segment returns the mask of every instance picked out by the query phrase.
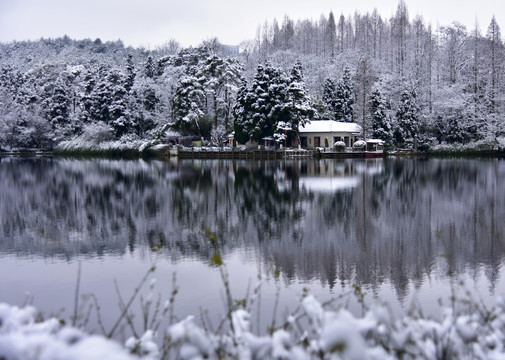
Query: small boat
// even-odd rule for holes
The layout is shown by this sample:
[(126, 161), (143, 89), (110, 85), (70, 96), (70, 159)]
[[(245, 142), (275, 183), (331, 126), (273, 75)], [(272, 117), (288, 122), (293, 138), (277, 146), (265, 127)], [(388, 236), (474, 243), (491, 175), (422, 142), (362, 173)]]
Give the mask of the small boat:
[(384, 141), (379, 139), (368, 139), (366, 141), (365, 158), (370, 158), (383, 157), (384, 143)]

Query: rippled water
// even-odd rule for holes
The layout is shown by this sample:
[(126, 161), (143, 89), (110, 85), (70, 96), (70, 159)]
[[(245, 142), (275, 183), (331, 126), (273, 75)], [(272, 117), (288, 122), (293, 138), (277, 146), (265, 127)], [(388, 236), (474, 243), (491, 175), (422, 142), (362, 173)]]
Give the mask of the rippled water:
[[(193, 313), (216, 325), (225, 312), (223, 283), (219, 269), (212, 262), (218, 252), (222, 257), (234, 297), (240, 299), (250, 295), (261, 277), (260, 296), (254, 308), (255, 326), (261, 332), (269, 325), (278, 299), (277, 319), (294, 308), (303, 292), (308, 290), (323, 300), (333, 298), (357, 312), (361, 310), (353, 293), (355, 284), (365, 291), (369, 302), (375, 295), (396, 309), (408, 309), (414, 303), (436, 316), (439, 299), (447, 299), (463, 279), (470, 291), (489, 304), (492, 296), (504, 294), (505, 161), (500, 159), (436, 159), (241, 161), (207, 160), (170, 162), (150, 161), (2, 158), (0, 165), (0, 301), (19, 305), (31, 300), (45, 315), (60, 314), (68, 318), (73, 312), (79, 263), (81, 267), (80, 295), (94, 294), (99, 301), (104, 327), (111, 327), (119, 313), (118, 299), (127, 299), (152, 264), (156, 265), (152, 290), (147, 283), (142, 292), (144, 300), (152, 293), (166, 299), (172, 291), (174, 273), (179, 290), (175, 303), (175, 314), (179, 319)], [(80, 313), (85, 315), (93, 301), (87, 296), (79, 299)], [(93, 309), (87, 327), (98, 332), (100, 324)], [(208, 240), (209, 231), (216, 235), (216, 242)], [(139, 306), (135, 303), (136, 317), (140, 324)]]

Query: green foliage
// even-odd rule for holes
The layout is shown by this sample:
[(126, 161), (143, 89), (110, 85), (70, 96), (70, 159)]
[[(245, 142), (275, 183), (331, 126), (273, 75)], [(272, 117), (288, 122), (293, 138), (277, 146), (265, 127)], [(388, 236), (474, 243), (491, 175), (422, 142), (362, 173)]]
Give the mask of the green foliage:
[(223, 265), (223, 261), (221, 256), (219, 253), (215, 253), (210, 259), (210, 264), (213, 266), (219, 267)]

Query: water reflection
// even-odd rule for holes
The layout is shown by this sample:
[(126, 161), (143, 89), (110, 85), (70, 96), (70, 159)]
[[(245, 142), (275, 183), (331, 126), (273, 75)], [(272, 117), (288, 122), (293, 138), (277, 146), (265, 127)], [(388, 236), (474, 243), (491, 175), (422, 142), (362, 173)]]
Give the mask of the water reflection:
[(392, 284), (400, 301), (406, 298), (411, 280), (418, 284), (433, 276), (442, 277), (463, 273), (478, 274), (482, 267), (493, 289), (498, 278), (505, 248), (504, 240), (505, 188), (505, 161), (496, 159), (480, 160), (413, 160), (407, 159), (363, 160), (235, 161), (197, 161), (163, 162), (158, 161), (15, 159), (3, 158), (0, 163), (0, 253), (32, 258), (92, 259), (107, 254), (140, 254), (155, 250), (171, 261), (197, 260), (208, 263), (214, 249), (204, 235), (204, 227), (216, 233), (223, 255), (230, 254), (237, 250), (248, 252), (267, 271), (278, 270), (287, 285), (295, 279), (319, 281), (330, 288), (353, 281), (377, 291), (385, 281)]

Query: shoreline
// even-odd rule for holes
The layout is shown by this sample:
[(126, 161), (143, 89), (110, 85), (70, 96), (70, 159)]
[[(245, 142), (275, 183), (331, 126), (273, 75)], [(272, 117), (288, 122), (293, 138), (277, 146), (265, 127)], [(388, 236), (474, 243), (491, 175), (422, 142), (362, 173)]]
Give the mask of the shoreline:
[[(142, 151), (138, 149), (126, 149), (76, 149), (68, 150), (57, 149), (53, 150), (43, 149), (24, 149), (12, 151), (0, 151), (0, 158), (11, 157), (72, 157), (79, 158), (96, 157), (130, 159), (159, 159), (166, 160), (175, 158), (180, 159), (243, 159), (260, 160), (293, 159), (311, 158), (322, 159), (342, 159), (365, 158), (365, 152), (344, 152), (309, 150), (304, 149), (300, 150), (289, 149), (273, 150), (261, 150), (255, 149), (243, 150), (233, 149), (229, 150), (219, 149), (203, 149), (199, 148), (183, 149), (171, 149), (167, 148), (157, 149), (149, 148)], [(396, 157), (441, 158), (467, 157), (472, 158), (480, 157), (491, 158), (505, 158), (505, 149), (489, 150), (467, 150), (455, 149), (453, 150), (432, 150), (424, 152), (406, 151), (396, 151), (386, 152), (374, 158)]]

